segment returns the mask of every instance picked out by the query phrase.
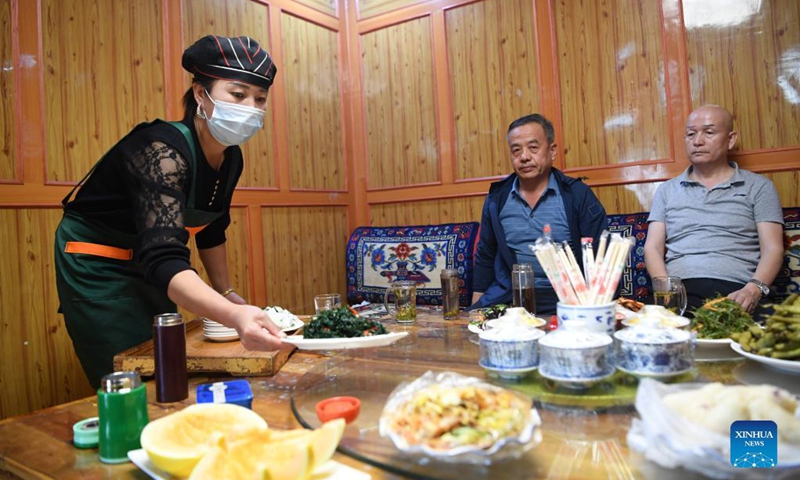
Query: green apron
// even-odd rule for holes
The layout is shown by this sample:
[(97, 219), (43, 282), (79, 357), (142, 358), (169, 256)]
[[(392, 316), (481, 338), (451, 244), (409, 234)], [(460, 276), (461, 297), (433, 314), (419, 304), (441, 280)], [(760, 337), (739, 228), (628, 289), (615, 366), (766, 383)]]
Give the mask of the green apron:
[[(117, 231), (86, 218), (77, 212), (66, 211), (56, 231), (55, 258), (57, 288), (67, 329), (78, 357), (91, 385), (98, 388), (101, 377), (114, 371), (113, 356), (152, 338), (152, 319), (155, 314), (176, 311), (176, 306), (165, 293), (146, 283), (140, 269), (132, 260), (136, 236)], [(167, 122), (184, 135), (191, 149), (190, 168), (192, 175), (187, 205), (183, 215), (185, 228), (194, 234), (223, 214), (224, 210), (217, 212), (207, 212), (195, 209), (196, 176), (197, 166), (195, 147), (190, 130), (183, 123)], [(107, 152), (62, 201), (65, 207), (77, 188), (83, 183), (106, 157)], [(235, 176), (231, 174), (225, 191), (226, 198), (234, 187)], [(128, 135), (153, 124), (139, 124)]]

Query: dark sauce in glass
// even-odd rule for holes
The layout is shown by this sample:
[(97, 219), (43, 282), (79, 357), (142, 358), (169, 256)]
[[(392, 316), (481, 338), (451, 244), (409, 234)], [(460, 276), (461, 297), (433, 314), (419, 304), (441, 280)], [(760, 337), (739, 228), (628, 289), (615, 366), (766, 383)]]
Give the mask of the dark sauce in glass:
[(535, 292), (533, 287), (525, 287), (521, 288), (513, 289), (513, 307), (524, 307), (531, 315), (535, 314), (536, 307)]

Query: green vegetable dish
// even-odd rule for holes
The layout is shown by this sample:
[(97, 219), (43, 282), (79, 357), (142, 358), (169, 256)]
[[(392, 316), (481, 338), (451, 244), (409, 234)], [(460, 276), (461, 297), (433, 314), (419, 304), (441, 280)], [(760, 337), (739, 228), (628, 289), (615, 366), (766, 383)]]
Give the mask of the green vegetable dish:
[(694, 317), (691, 322), (691, 329), (697, 332), (698, 338), (705, 339), (719, 339), (730, 338), (732, 334), (740, 333), (755, 325), (752, 318), (738, 303), (725, 297), (718, 297), (707, 302), (694, 312)]
[(304, 338), (310, 339), (315, 338), (348, 338), (378, 335), (387, 333), (384, 325), (378, 322), (358, 317), (348, 308), (340, 308), (323, 311), (318, 314), (304, 327), (303, 334)]

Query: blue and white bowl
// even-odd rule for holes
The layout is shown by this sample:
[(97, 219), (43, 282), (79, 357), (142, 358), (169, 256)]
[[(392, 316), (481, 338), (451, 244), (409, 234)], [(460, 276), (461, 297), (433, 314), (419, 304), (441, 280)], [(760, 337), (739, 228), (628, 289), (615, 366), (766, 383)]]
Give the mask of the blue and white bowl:
[(566, 386), (587, 387), (596, 382), (612, 375), (615, 370), (615, 365), (613, 351), (613, 340), (609, 335), (588, 330), (582, 321), (569, 320), (564, 322), (560, 328), (548, 334), (539, 341), (539, 351), (540, 355), (539, 370), (540, 375), (560, 383)]
[(480, 364), (491, 369), (523, 369), (538, 366), (538, 354), (537, 343), (538, 339), (544, 336), (544, 332), (535, 328), (516, 324), (501, 326), (481, 332), (479, 336)]
[(631, 327), (616, 332), (614, 336), (616, 341), (618, 368), (626, 372), (637, 376), (652, 377), (666, 377), (675, 376), (690, 371), (694, 365), (694, 344), (691, 337), (691, 333), (685, 330), (641, 327)]

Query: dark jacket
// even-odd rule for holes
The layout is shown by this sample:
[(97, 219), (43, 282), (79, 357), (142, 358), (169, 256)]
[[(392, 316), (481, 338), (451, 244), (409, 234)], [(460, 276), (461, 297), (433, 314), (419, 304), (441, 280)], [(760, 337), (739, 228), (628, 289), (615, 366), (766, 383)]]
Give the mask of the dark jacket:
[[(515, 255), (508, 246), (504, 230), (500, 222), (500, 214), (512, 189), (517, 174), (513, 173), (506, 178), (491, 185), (483, 209), (479, 242), (475, 258), (473, 289), (484, 294), (471, 308), (485, 307), (500, 303), (511, 303), (512, 296), (511, 285), (511, 272), (513, 264), (517, 263)], [(579, 180), (565, 175), (554, 167), (552, 171), (559, 186), (567, 215), (571, 238), (571, 245), (577, 259), (582, 258), (580, 238), (585, 237), (592, 237), (596, 246), (600, 235), (607, 225), (606, 211), (588, 186)], [(540, 296), (553, 295), (553, 292), (540, 292), (540, 288), (536, 293), (538, 305)]]

